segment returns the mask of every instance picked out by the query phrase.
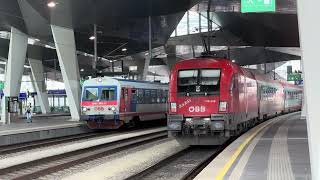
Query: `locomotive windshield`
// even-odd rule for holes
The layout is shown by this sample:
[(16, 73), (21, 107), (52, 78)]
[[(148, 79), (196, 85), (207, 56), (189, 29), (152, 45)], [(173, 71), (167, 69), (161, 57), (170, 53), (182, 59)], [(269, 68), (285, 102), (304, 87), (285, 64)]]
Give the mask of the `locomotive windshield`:
[(98, 100), (98, 89), (99, 91), (98, 87), (89, 87), (91, 88), (86, 88), (84, 94), (83, 100), (89, 101), (93, 101)]
[(83, 96), (82, 100), (85, 101), (96, 101), (100, 100), (105, 101), (112, 101), (117, 99), (116, 94), (117, 94), (116, 91), (117, 88), (112, 86), (113, 87), (105, 87), (101, 86), (103, 87), (85, 87), (85, 89), (83, 93)]
[(178, 74), (178, 92), (182, 95), (208, 95), (217, 94), (219, 91), (220, 81), (220, 69), (194, 69), (190, 70), (180, 70)]
[(102, 88), (101, 91), (101, 100), (105, 100), (109, 101), (112, 100), (116, 100), (115, 93), (115, 88)]

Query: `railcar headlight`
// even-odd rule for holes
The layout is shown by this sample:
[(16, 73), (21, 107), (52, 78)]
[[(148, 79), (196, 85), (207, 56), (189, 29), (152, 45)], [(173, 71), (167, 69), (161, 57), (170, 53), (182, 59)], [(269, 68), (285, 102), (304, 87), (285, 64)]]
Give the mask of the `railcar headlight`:
[(226, 112), (227, 110), (227, 102), (225, 102), (221, 101), (219, 104), (219, 111), (222, 112)]
[(192, 121), (192, 118), (186, 118), (187, 123), (188, 122)]
[(82, 109), (83, 112), (86, 112), (87, 110), (86, 106), (85, 108), (84, 106)]
[(171, 112), (175, 112), (173, 113), (177, 112), (177, 110), (176, 103), (172, 103), (170, 104), (171, 110)]
[(115, 111), (116, 109), (113, 105), (111, 108), (112, 111)]
[(204, 121), (210, 121), (212, 119), (208, 118), (203, 118)]

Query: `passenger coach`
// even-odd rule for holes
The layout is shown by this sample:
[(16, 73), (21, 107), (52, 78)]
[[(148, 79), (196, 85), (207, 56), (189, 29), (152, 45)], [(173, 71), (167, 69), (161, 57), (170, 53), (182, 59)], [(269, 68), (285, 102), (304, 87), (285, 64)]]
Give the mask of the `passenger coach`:
[(296, 111), (301, 109), (302, 99), (302, 88), (287, 83), (269, 79), (264, 75), (248, 69), (243, 68), (239, 66), (227, 59), (201, 58), (184, 60), (177, 63), (173, 68), (171, 72), (169, 91), (169, 103), (168, 126), (169, 134), (181, 142), (188, 145), (218, 145), (223, 143), (231, 137), (237, 135), (265, 119), (287, 112)]
[(139, 122), (163, 119), (166, 117), (167, 108), (168, 86), (167, 84), (156, 83), (143, 81), (137, 81), (118, 79), (107, 77), (101, 77), (88, 80), (84, 82), (82, 92), (81, 106), (82, 114), (81, 119), (86, 121), (90, 129), (116, 129), (125, 125), (134, 126)]

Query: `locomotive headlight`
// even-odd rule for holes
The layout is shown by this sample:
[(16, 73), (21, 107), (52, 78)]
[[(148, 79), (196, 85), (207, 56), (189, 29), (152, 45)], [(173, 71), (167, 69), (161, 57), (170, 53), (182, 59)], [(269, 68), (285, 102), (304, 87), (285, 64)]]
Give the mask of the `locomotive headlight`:
[(86, 106), (85, 108), (84, 106), (82, 109), (83, 112), (86, 112), (87, 110)]
[(187, 123), (188, 122), (192, 121), (192, 118), (186, 118)]
[(113, 105), (111, 108), (112, 111), (115, 111), (116, 109)]
[(226, 112), (227, 110), (227, 102), (225, 102), (221, 101), (219, 104), (219, 111), (222, 112)]
[(171, 110), (171, 112), (175, 112), (173, 113), (177, 112), (177, 110), (176, 103), (172, 103), (170, 104)]
[(212, 119), (208, 118), (203, 118), (204, 121), (210, 121)]

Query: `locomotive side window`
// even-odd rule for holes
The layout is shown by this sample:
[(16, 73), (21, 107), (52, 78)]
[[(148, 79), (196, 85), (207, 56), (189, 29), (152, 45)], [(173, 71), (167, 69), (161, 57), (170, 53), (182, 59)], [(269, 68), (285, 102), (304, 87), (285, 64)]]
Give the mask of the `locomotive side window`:
[(220, 80), (220, 70), (218, 69), (195, 69), (193, 70), (180, 70), (178, 74), (178, 93), (185, 95), (194, 95), (213, 94), (219, 92)]
[(116, 100), (115, 93), (115, 88), (102, 88), (101, 91), (101, 100), (111, 101), (112, 100)]
[(91, 88), (85, 88), (83, 99), (85, 101), (94, 101), (98, 100), (98, 87), (91, 87), (93, 88), (89, 87)]

